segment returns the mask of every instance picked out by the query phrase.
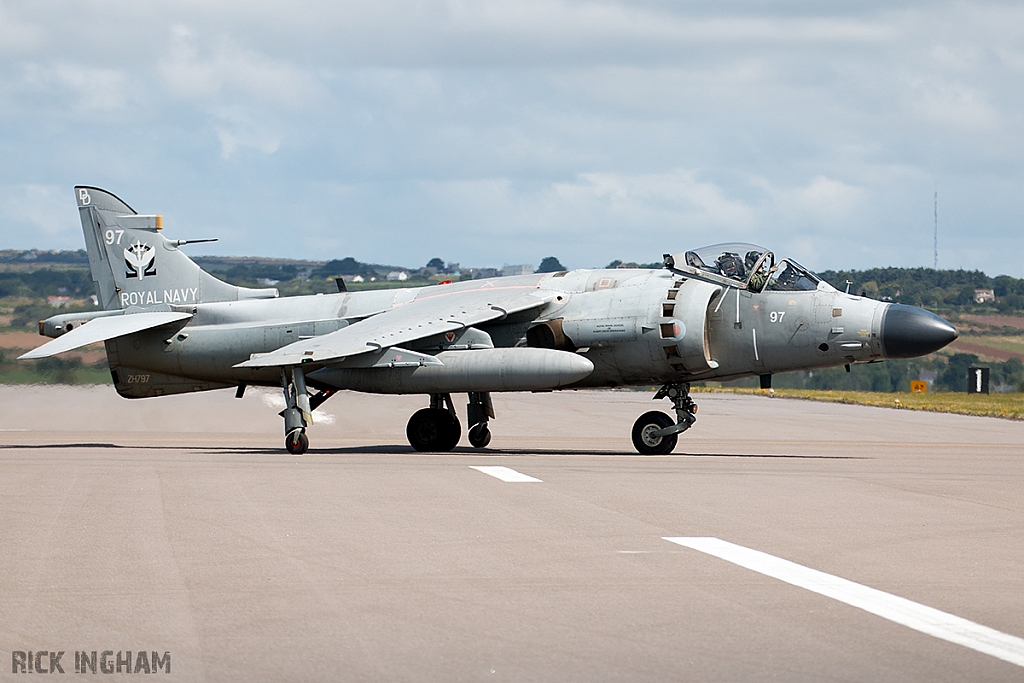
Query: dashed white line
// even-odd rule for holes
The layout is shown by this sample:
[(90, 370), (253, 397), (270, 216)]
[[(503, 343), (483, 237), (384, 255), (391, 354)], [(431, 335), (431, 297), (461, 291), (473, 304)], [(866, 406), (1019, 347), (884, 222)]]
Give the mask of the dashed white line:
[(755, 550), (712, 537), (663, 537), (665, 540), (709, 554), (737, 565), (850, 605), (923, 633), (973, 649), (1019, 666), (1024, 666), (1024, 639), (1004, 633), (957, 616), (872, 588)]
[(501, 466), (470, 466), (471, 468), (479, 471), (506, 482), (513, 483), (542, 482), (542, 480), (526, 475), (507, 467)]

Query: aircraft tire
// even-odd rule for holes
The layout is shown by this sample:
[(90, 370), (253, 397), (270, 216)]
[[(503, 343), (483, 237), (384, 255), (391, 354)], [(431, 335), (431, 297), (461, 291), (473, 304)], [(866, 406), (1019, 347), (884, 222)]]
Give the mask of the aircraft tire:
[(468, 438), (472, 446), (476, 448), (484, 448), (491, 442), (491, 433), (485, 421), (471, 427), (468, 433)]
[(649, 411), (641, 416), (634, 424), (632, 431), (632, 440), (635, 448), (641, 455), (665, 455), (671, 453), (677, 444), (678, 435), (674, 434), (664, 437), (653, 437), (649, 435), (650, 432), (674, 425), (675, 421), (665, 413), (658, 411)]
[(454, 449), (461, 437), (461, 426), (457, 419), (446, 410), (440, 409), (425, 408), (418, 411), (411, 417), (407, 426), (407, 437), (411, 446), (417, 451), (426, 452), (441, 452), (450, 451)]
[(286, 436), (285, 443), (286, 450), (293, 455), (302, 455), (307, 451), (309, 443), (308, 438), (302, 430), (296, 430)]

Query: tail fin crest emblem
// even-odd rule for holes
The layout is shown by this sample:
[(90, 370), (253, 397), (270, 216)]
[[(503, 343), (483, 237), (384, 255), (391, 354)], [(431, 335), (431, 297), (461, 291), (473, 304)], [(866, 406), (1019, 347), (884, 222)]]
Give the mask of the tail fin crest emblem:
[(155, 257), (156, 252), (154, 248), (137, 240), (135, 244), (124, 250), (124, 256), (127, 269), (126, 273), (126, 277), (142, 280), (146, 276), (156, 276)]

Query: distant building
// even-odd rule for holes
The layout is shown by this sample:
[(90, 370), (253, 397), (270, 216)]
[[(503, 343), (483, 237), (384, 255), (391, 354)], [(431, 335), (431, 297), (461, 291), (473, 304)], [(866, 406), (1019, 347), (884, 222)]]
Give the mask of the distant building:
[(995, 297), (994, 290), (990, 289), (974, 289), (974, 301), (979, 304), (987, 302), (995, 302)]
[(386, 279), (389, 281), (406, 281), (410, 275), (405, 271), (392, 271), (387, 274)]
[(472, 269), (472, 275), (473, 279), (484, 279), (498, 277), (499, 275), (498, 270), (494, 268), (478, 268), (476, 269)]
[(71, 306), (71, 301), (70, 297), (66, 296), (47, 296), (47, 303), (54, 308), (69, 307)]
[(261, 278), (257, 278), (257, 284), (266, 287), (272, 286), (278, 284), (279, 280), (268, 278), (263, 277)]
[(504, 277), (520, 275), (526, 275), (533, 274), (535, 271), (534, 265), (530, 264), (509, 265), (507, 264), (500, 269), (500, 276)]

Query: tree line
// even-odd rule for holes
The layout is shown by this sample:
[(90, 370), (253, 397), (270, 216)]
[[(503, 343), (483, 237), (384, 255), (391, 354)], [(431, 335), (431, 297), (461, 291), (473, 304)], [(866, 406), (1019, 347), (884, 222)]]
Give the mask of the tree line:
[[(926, 268), (874, 268), (863, 270), (823, 271), (818, 275), (842, 292), (849, 286), (849, 292), (877, 299), (919, 306), (937, 311), (951, 311), (994, 310), (1001, 313), (1013, 314), (1024, 311), (1024, 280), (1005, 275), (990, 277), (981, 271), (953, 270), (938, 270)], [(996, 298), (995, 302), (975, 303), (975, 291), (980, 290), (992, 290)]]

